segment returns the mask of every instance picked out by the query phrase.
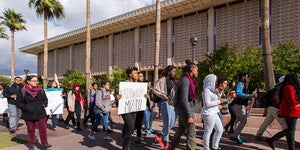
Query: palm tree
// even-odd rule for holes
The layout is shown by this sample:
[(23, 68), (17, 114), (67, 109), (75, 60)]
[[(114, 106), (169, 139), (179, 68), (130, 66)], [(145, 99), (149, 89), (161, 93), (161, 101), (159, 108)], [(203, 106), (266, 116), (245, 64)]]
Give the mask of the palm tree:
[(43, 67), (44, 84), (43, 82), (44, 88), (46, 85), (47, 77), (48, 77), (47, 73), (48, 59), (48, 26), (47, 24), (48, 20), (55, 19), (60, 19), (64, 17), (64, 8), (61, 3), (57, 0), (29, 0), (29, 4), (28, 2), (29, 8), (35, 7), (34, 8), (35, 10), (37, 15), (39, 16), (43, 16), (44, 18), (44, 69)]
[(154, 82), (155, 84), (158, 79), (158, 69), (159, 61), (160, 45), (160, 40), (161, 28), (160, 24), (161, 20), (161, 8), (160, 4), (161, 2), (160, 0), (156, 0), (156, 35), (155, 52), (155, 57), (154, 74)]
[(5, 9), (5, 10), (3, 13), (3, 17), (0, 17), (2, 19), (3, 19), (2, 23), (8, 27), (10, 29), (11, 33), (11, 81), (15, 80), (14, 79), (15, 61), (14, 43), (14, 35), (15, 31), (24, 30), (26, 30), (26, 27), (22, 24), (26, 23), (26, 21), (23, 17), (21, 13), (16, 13), (14, 9)]
[(275, 84), (274, 74), (273, 67), (272, 58), (272, 54), (271, 56), (272, 51), (270, 39), (270, 31), (269, 27), (270, 23), (270, 8), (269, 10), (270, 5), (270, 1), (268, 0), (260, 0), (260, 10), (261, 14), (262, 30), (262, 43), (263, 53), (264, 69), (264, 73), (266, 85), (266, 89), (267, 91), (273, 88)]
[(8, 41), (9, 38), (7, 34), (5, 32), (5, 28), (1, 27), (2, 23), (0, 23), (0, 38), (5, 39), (7, 39)]

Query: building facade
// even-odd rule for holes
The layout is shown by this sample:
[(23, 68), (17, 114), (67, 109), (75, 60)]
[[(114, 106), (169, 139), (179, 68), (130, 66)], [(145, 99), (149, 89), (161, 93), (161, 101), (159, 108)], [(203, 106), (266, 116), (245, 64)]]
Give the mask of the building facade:
[[(199, 40), (195, 47), (195, 60), (199, 60), (204, 59), (204, 55), (211, 52), (218, 47), (227, 43), (231, 46), (239, 46), (243, 47), (254, 46), (261, 46), (261, 26), (259, 4), (259, 0), (167, 0), (162, 2), (161, 19), (160, 67), (162, 68), (168, 65), (183, 66), (186, 59), (192, 59), (192, 46), (190, 42), (190, 37), (197, 37)], [(141, 71), (145, 71), (147, 76), (152, 76), (152, 70), (154, 70), (155, 52), (155, 5), (151, 5), (146, 7), (105, 20), (92, 25), (91, 28), (92, 39), (91, 44), (91, 72), (93, 76), (111, 72), (113, 66), (117, 66), (121, 69), (125, 69), (128, 66), (135, 66), (139, 67)], [(85, 27), (49, 39), (49, 52), (48, 77), (52, 78), (55, 73), (60, 77), (68, 70), (74, 69), (85, 72), (85, 39), (86, 31)], [(271, 42), (273, 46), (280, 43), (285, 43), (293, 40), (296, 44), (300, 44), (300, 0), (270, 0), (270, 20)], [(38, 74), (42, 75), (43, 69), (43, 41), (20, 48), (22, 52), (30, 53), (38, 56)]]

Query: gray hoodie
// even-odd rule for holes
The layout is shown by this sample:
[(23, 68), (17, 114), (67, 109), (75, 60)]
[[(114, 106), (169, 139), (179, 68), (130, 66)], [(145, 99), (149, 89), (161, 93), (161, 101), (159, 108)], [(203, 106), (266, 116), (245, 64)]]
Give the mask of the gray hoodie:
[(95, 108), (99, 110), (104, 113), (107, 113), (111, 111), (112, 107), (112, 103), (110, 98), (110, 94), (107, 90), (106, 92), (103, 88), (100, 88), (96, 93)]
[(217, 76), (213, 74), (210, 74), (205, 77), (203, 82), (204, 82), (202, 95), (203, 103), (203, 107), (201, 113), (203, 115), (211, 115), (215, 114), (219, 112), (218, 106), (220, 103), (220, 101), (216, 93), (215, 92), (215, 86), (217, 78)]

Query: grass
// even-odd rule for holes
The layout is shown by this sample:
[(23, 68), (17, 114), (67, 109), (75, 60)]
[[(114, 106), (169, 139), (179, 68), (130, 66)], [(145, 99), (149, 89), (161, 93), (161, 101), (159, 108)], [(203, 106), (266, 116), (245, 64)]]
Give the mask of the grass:
[(3, 148), (14, 146), (18, 145), (19, 144), (23, 144), (27, 143), (26, 141), (18, 139), (9, 135), (4, 134), (0, 134), (0, 138), (1, 140), (0, 145), (0, 149)]

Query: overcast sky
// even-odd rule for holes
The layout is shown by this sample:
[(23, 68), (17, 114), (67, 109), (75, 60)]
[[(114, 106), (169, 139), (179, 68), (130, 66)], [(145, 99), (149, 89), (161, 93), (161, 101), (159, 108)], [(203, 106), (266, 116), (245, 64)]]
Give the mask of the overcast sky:
[[(25, 25), (28, 31), (19, 31), (15, 32), (15, 75), (24, 75), (24, 69), (28, 69), (31, 71), (28, 73), (37, 73), (37, 57), (34, 55), (23, 53), (19, 51), (19, 48), (38, 42), (43, 40), (43, 18), (37, 16), (33, 9), (29, 9), (28, 4), (28, 0), (0, 0), (0, 16), (2, 16), (5, 9), (9, 8), (13, 8), (17, 13), (21, 13), (27, 22)], [(65, 11), (65, 17), (61, 20), (55, 20), (48, 23), (48, 38), (49, 38), (74, 30), (85, 26), (86, 22), (85, 17), (86, 19), (86, 0), (59, 0), (64, 7)], [(148, 5), (154, 4), (156, 0), (90, 0), (91, 4), (91, 24), (131, 11)], [(10, 75), (11, 65), (11, 45), (10, 40), (0, 39), (0, 75)], [(6, 32), (10, 37), (10, 31), (6, 28)]]

